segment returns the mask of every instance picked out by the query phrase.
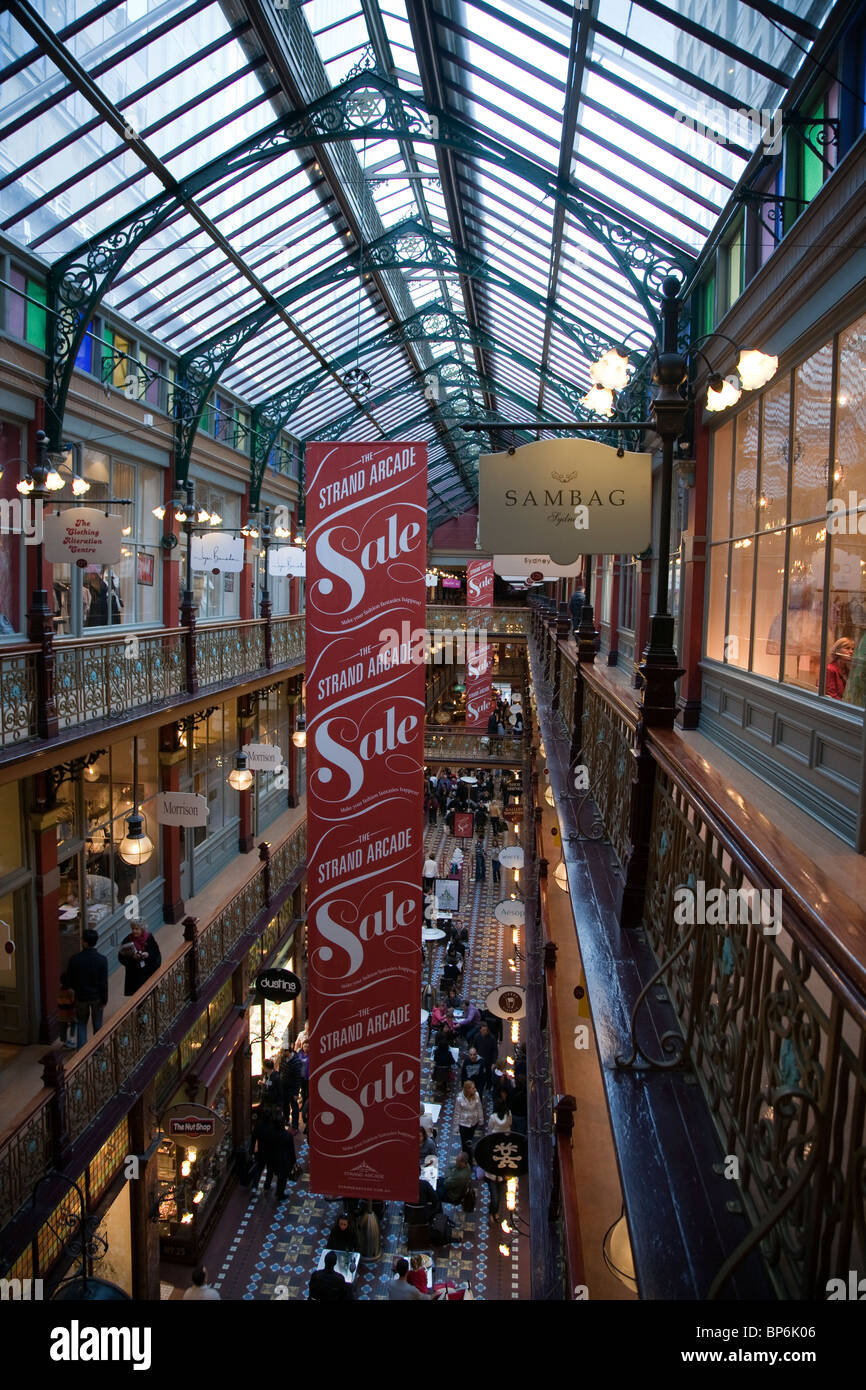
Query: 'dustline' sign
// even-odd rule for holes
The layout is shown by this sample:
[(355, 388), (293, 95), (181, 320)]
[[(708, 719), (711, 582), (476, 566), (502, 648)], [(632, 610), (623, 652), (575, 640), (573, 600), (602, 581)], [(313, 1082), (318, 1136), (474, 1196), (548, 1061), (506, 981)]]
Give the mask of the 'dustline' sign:
[(310, 443), (306, 449), (307, 529), (306, 665), (308, 840), (308, 1000), (310, 1021), (310, 1185), (314, 1192), (407, 1201), (417, 1199), (420, 1068), (422, 786), (424, 761), (425, 667), (413, 646), (395, 644), (388, 634), (425, 628), (427, 461), (423, 443)]
[(254, 987), (257, 993), (269, 1001), (280, 1003), (292, 1001), (300, 995), (302, 986), (299, 977), (292, 972), (282, 969), (273, 969), (260, 972), (256, 977)]

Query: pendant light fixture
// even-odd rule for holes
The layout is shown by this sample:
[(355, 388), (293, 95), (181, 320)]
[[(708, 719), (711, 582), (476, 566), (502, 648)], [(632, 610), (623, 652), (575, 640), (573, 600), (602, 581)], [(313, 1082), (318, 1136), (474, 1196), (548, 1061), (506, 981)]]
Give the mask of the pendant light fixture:
[(132, 810), (126, 821), (126, 833), (118, 846), (118, 854), (123, 861), (133, 867), (138, 868), (152, 857), (154, 846), (144, 828), (143, 818), (137, 806), (138, 740), (134, 739), (132, 800)]

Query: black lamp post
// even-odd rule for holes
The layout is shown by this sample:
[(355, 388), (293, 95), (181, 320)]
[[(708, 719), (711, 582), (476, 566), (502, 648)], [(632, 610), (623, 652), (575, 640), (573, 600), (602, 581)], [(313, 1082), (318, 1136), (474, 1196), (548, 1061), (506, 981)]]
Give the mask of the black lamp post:
[[(35, 582), (28, 614), (28, 641), (40, 645), (41, 657), (37, 664), (37, 730), (40, 738), (56, 738), (59, 728), (55, 697), (54, 666), (55, 668), (53, 610), (49, 605), (43, 579), (43, 547), (41, 540), (36, 547), (35, 565)], [(36, 514), (44, 511), (44, 504), (51, 497), (45, 481), (51, 468), (48, 456), (48, 436), (40, 429), (36, 435), (36, 461), (29, 471), (33, 486), (27, 496)]]
[(676, 682), (683, 673), (674, 646), (674, 618), (669, 612), (669, 576), (674, 447), (686, 421), (689, 405), (681, 390), (688, 377), (687, 361), (677, 345), (680, 304), (678, 297), (681, 282), (673, 274), (664, 280), (662, 302), (662, 340), (652, 373), (658, 392), (650, 404), (650, 411), (662, 445), (660, 488), (658, 557), (655, 612), (651, 619), (649, 639), (639, 667), (644, 683), (640, 707), (644, 724), (648, 727), (672, 728), (676, 712)]

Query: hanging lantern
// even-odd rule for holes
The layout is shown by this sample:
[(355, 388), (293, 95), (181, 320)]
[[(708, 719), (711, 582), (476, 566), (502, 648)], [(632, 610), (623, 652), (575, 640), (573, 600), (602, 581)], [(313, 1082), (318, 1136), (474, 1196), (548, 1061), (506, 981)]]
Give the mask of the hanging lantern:
[(227, 780), (232, 787), (239, 792), (249, 789), (253, 781), (253, 773), (247, 768), (247, 757), (245, 753), (239, 751), (236, 757), (235, 767), (230, 773)]
[(131, 866), (137, 867), (147, 862), (152, 855), (154, 847), (152, 842), (143, 828), (143, 818), (139, 812), (135, 811), (127, 818), (126, 827), (126, 833), (119, 845), (118, 852), (122, 860)]

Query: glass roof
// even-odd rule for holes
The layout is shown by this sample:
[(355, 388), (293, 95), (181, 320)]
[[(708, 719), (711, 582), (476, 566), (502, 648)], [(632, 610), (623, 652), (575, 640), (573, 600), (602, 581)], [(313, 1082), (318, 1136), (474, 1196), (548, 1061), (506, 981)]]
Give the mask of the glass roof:
[[(239, 0), (32, 0), (62, 47), (42, 53), (12, 4), (0, 17), (0, 227), (47, 264), (93, 249), (138, 220), (157, 218), (105, 281), (102, 300), (180, 356), (217, 352), (220, 384), (252, 406), (304, 384), (285, 426), (304, 441), (320, 432), (365, 438), (411, 434), (430, 444), (431, 516), (435, 521), (472, 504), (480, 442), (460, 429), (460, 419), (579, 418), (594, 348), (624, 341), (641, 353), (654, 338), (654, 293), (634, 267), (648, 256), (686, 273), (706, 241), (760, 138), (760, 130), (735, 112), (777, 109), (830, 8), (830, 0), (715, 4), (702, 0), (592, 0), (584, 9), (562, 0), (264, 0), (250, 13)], [(363, 76), (388, 82), (452, 123), (444, 144), (421, 138), (418, 126), (368, 130), (349, 141), (286, 139), (286, 115)], [(446, 239), (452, 256), (434, 262), (423, 249), (390, 268), (369, 264), (368, 246), (409, 223)], [(106, 117), (100, 94), (127, 124), (123, 135)]]

